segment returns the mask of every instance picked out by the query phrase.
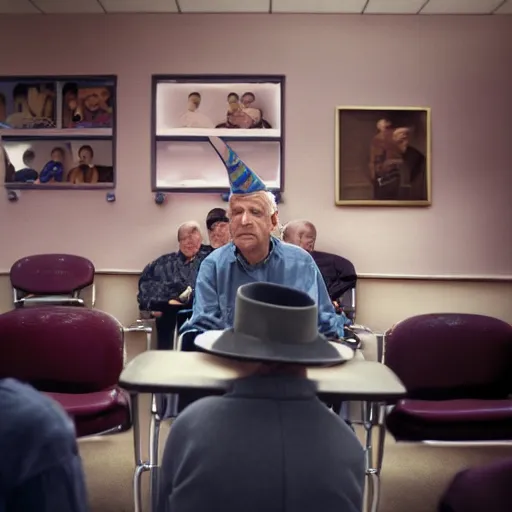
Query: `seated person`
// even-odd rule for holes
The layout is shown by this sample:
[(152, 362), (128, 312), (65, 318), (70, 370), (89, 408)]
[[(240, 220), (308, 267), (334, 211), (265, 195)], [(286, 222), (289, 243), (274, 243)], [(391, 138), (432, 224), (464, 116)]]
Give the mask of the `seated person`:
[[(200, 399), (183, 411), (173, 423), (166, 444), (161, 465), (158, 512), (193, 512), (216, 510), (227, 512), (274, 512), (287, 510), (295, 512), (360, 512), (363, 504), (365, 472), (365, 455), (359, 440), (341, 418), (328, 410), (317, 397), (315, 385), (307, 379), (307, 365), (331, 365), (344, 360), (342, 354), (318, 332), (316, 303), (307, 293), (275, 285), (254, 283), (242, 287), (237, 298), (237, 318), (235, 329), (222, 332), (209, 339), (196, 338), (196, 343), (205, 350), (218, 356), (250, 361), (246, 376), (233, 381), (230, 390), (223, 396), (212, 396)], [(266, 332), (265, 325), (278, 323), (285, 307), (287, 321)]]
[(215, 208), (209, 211), (206, 218), (206, 225), (211, 248), (216, 249), (226, 244), (230, 241), (229, 224), (229, 220), (227, 217), (226, 211), (222, 208)]
[[(298, 220), (287, 223), (283, 230), (283, 241), (299, 246), (311, 254), (317, 265), (325, 281), (329, 295), (338, 314), (344, 315), (342, 301), (344, 294), (356, 286), (357, 276), (354, 266), (349, 260), (337, 255), (315, 250), (316, 237), (317, 233), (315, 226), (310, 222), (305, 220)], [(362, 345), (364, 357), (370, 360), (378, 360), (377, 340), (374, 334), (366, 327), (359, 325), (353, 325), (351, 321), (347, 318), (345, 328), (346, 335), (352, 337)]]
[(232, 149), (219, 138), (211, 136), (210, 141), (224, 162), (228, 171), (231, 189), (229, 204), (230, 230), (233, 241), (211, 253), (201, 266), (196, 284), (192, 318), (182, 326), (182, 332), (189, 330), (203, 331), (230, 328), (233, 324), (235, 299), (238, 288), (244, 284), (260, 281), (286, 285), (308, 293), (318, 305), (318, 323), (320, 332), (330, 338), (344, 338), (344, 318), (337, 315), (328, 294), (324, 281), (311, 255), (299, 248), (282, 242), (270, 234), (278, 225), (276, 200), (258, 176), (244, 164)]
[(158, 349), (171, 349), (179, 310), (185, 306), (191, 304), (193, 290), (195, 286), (198, 271), (201, 263), (211, 251), (210, 247), (202, 245), (202, 237), (199, 226), (196, 222), (192, 221), (183, 224), (179, 227), (177, 236), (179, 245), (178, 251), (160, 257), (146, 266), (139, 280), (139, 292), (137, 298), (140, 311), (150, 311), (156, 319), (156, 324), (158, 343)]
[(8, 512), (87, 512), (89, 508), (82, 465), (78, 450), (73, 422), (57, 403), (34, 389), (30, 386), (12, 379), (0, 379), (0, 511)]
[(306, 220), (298, 220), (287, 223), (283, 231), (283, 239), (284, 241), (298, 246), (309, 252), (315, 261), (325, 281), (329, 295), (337, 310), (340, 310), (341, 299), (346, 292), (356, 286), (357, 278), (356, 272), (352, 263), (346, 259), (340, 256), (315, 250), (315, 246), (317, 233), (315, 226), (310, 222)]

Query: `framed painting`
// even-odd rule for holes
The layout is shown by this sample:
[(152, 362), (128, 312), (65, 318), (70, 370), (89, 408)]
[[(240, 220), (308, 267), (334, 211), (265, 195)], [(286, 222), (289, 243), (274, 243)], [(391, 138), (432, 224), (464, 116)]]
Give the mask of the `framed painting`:
[(336, 206), (431, 206), (431, 115), (429, 107), (390, 107), (336, 106), (335, 147), (336, 154), (335, 195)]
[(284, 135), (284, 92), (285, 76), (276, 75), (154, 75), (152, 86), (152, 190), (165, 192), (222, 193), (229, 191), (225, 168), (209, 141), (210, 136), (222, 137), (249, 167), (257, 172), (271, 191), (283, 191), (284, 185), (283, 155)]

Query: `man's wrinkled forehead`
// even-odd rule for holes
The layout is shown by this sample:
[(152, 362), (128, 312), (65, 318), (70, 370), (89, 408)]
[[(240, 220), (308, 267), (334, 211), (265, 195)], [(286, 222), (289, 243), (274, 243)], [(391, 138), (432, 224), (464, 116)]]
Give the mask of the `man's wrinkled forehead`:
[(266, 197), (264, 192), (256, 192), (256, 193), (245, 195), (239, 195), (235, 194), (231, 195), (229, 203), (232, 208), (236, 206), (251, 207), (255, 206), (264, 210), (268, 208), (268, 201)]

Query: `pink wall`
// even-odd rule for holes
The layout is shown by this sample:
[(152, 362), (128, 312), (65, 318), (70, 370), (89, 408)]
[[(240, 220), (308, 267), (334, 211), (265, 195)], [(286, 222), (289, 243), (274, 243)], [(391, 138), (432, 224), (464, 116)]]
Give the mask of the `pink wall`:
[[(67, 16), (1, 17), (2, 51), (0, 55), (0, 74), (118, 74), (118, 174), (117, 203), (107, 204), (104, 191), (25, 191), (17, 204), (0, 197), (0, 270), (7, 270), (14, 260), (31, 252), (64, 251), (91, 256), (99, 269), (139, 270), (151, 258), (174, 247), (175, 225), (191, 218), (202, 219), (209, 208), (222, 204), (216, 196), (174, 195), (165, 207), (155, 205), (150, 189), (150, 75), (154, 73), (263, 73), (287, 75), (286, 148), (286, 188), (281, 220), (307, 216), (320, 227), (320, 248), (345, 253), (363, 273), (460, 274), (512, 275), (512, 131), (511, 124), (512, 102), (512, 17), (306, 16), (273, 15), (225, 16), (110, 15), (106, 16)], [(334, 109), (335, 105), (424, 106), (432, 107), (433, 139), (433, 205), (430, 209), (334, 207)]]

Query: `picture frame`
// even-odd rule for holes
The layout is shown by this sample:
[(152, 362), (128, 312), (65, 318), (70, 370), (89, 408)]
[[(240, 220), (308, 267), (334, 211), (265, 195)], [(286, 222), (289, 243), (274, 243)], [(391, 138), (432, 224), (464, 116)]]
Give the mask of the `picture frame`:
[(45, 76), (41, 77), (21, 76), (0, 77), (0, 178), (7, 189), (47, 190), (52, 189), (113, 189), (116, 185), (116, 109), (117, 77), (113, 75), (76, 75), (72, 76)]
[(431, 109), (426, 107), (384, 106), (380, 107), (366, 106), (337, 106), (335, 110), (335, 205), (340, 206), (411, 206), (426, 207), (431, 205), (432, 200), (431, 171)]
[(210, 136), (221, 137), (239, 156), (242, 160), (260, 176), (270, 190), (282, 192), (284, 188), (284, 119), (285, 77), (281, 75), (152, 75), (152, 192), (223, 193), (230, 191), (225, 166), (208, 140)]

